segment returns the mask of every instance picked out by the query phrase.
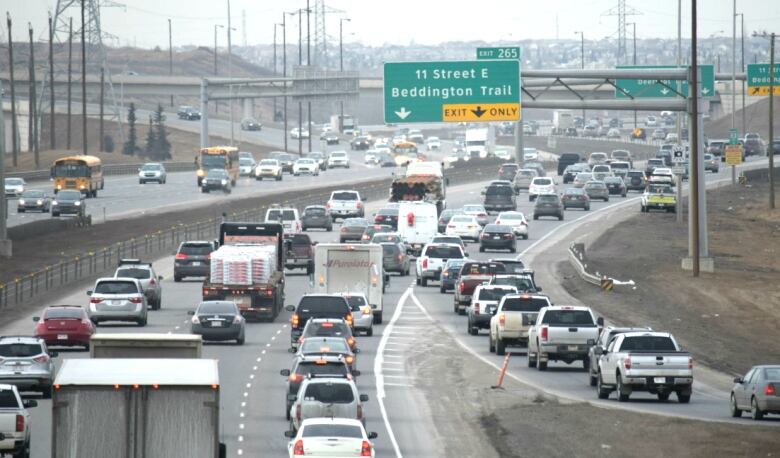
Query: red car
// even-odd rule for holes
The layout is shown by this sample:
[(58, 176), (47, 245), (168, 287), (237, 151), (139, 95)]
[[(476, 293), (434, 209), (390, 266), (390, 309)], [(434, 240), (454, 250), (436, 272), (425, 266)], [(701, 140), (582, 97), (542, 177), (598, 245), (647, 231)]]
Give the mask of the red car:
[(85, 310), (80, 306), (62, 305), (48, 306), (41, 317), (33, 317), (33, 321), (37, 323), (35, 327), (34, 335), (44, 340), (48, 346), (83, 346), (88, 350), (91, 337), (95, 332), (95, 327), (89, 318)]

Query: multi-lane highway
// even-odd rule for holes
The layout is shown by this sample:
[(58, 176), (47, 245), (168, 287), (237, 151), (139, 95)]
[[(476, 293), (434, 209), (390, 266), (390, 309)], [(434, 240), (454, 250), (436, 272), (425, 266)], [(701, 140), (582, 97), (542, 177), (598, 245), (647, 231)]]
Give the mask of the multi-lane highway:
[[(502, 358), (488, 352), (486, 333), (471, 337), (465, 331), (465, 317), (452, 314), (452, 294), (439, 294), (438, 288), (414, 286), (414, 277), (393, 277), (385, 297), (386, 322), (375, 329), (374, 337), (359, 337), (359, 389), (372, 397), (366, 406), (367, 429), (381, 433), (376, 442), (377, 456), (437, 456), (441, 439), (431, 418), (431, 407), (442, 401), (420, 388), (424, 383), (410, 365), (413, 358), (415, 366), (433, 364), (421, 338), (435, 331), (444, 333), (457, 344), (445, 349), (449, 358), (475, 357), (483, 363), (487, 371), (498, 371)], [(288, 313), (284, 312), (274, 323), (249, 323), (246, 345), (207, 344), (203, 356), (219, 360), (222, 391), (222, 434), (230, 450), (229, 456), (280, 456), (286, 452), (284, 409), (285, 378), (278, 371), (290, 367)], [(520, 354), (511, 359), (508, 376), (549, 394), (611, 407), (712, 421), (731, 421), (748, 424), (753, 422), (729, 417), (726, 392), (712, 386), (698, 374), (691, 404), (661, 403), (639, 393), (628, 403), (617, 403), (614, 398), (600, 402), (581, 368), (553, 362), (545, 373), (526, 368), (524, 355)], [(586, 233), (596, 234), (607, 230), (623, 216), (638, 213), (637, 195), (632, 193), (626, 198), (614, 198), (608, 203), (593, 203), (591, 212), (567, 211), (565, 221), (546, 219), (530, 222), (530, 240), (518, 242), (519, 256), (537, 270), (537, 279), (555, 303), (577, 304), (557, 283), (554, 266), (565, 257), (565, 248), (570, 241)], [(165, 277), (163, 310), (151, 312), (148, 327), (101, 326), (98, 332), (189, 332), (188, 310), (192, 310), (200, 298), (199, 280), (172, 283), (172, 258), (166, 257), (156, 261), (155, 268)], [(33, 457), (47, 457), (50, 449), (50, 402), (43, 400), (33, 412)], [(447, 201), (452, 208), (481, 201), (480, 190), (484, 182), (450, 188)], [(288, 272), (287, 303), (295, 304), (300, 296), (310, 290), (309, 278), (299, 271)], [(33, 325), (31, 318), (41, 310), (31, 309), (27, 316), (1, 327), (0, 334), (30, 334)], [(59, 304), (87, 304), (86, 285), (79, 285), (51, 302)], [(476, 245), (470, 244), (467, 248), (472, 258), (483, 259), (507, 256), (502, 253), (478, 253)], [(333, 241), (336, 232), (309, 232), (315, 242)], [(531, 205), (522, 193), (518, 199), (519, 210), (530, 214)], [(60, 359), (86, 357), (85, 352), (60, 352)], [(709, 182), (729, 180), (725, 171), (717, 175), (707, 174)], [(473, 439), (447, 437), (448, 445), (462, 441), (465, 448)], [(370, 202), (366, 208), (372, 213), (382, 206), (382, 202)], [(456, 425), (459, 406), (453, 405), (451, 409)]]

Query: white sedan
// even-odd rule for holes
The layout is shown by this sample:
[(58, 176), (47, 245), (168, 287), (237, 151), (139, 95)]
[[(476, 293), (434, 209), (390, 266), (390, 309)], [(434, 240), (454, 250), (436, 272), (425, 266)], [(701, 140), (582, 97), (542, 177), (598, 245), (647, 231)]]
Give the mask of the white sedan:
[(342, 167), (346, 168), (350, 168), (349, 162), (349, 158), (346, 151), (332, 151), (329, 156), (327, 164), (329, 168)]
[(369, 164), (377, 164), (378, 162), (378, 154), (376, 150), (372, 149), (365, 151), (364, 158), (364, 163)]
[(361, 421), (352, 419), (340, 418), (312, 418), (303, 420), (297, 434), (292, 431), (286, 431), (285, 436), (291, 438), (288, 447), (289, 458), (294, 458), (299, 456), (314, 457), (375, 457), (374, 447), (370, 440), (377, 438), (377, 433), (373, 432), (367, 433)]
[(656, 167), (649, 178), (650, 183), (661, 183), (668, 184), (673, 187), (675, 182), (673, 171), (669, 168), (662, 168)]
[(511, 212), (501, 212), (497, 217), (494, 224), (510, 226), (517, 237), (518, 236), (526, 240), (528, 239), (528, 223), (523, 213), (510, 211)]
[(308, 130), (302, 129), (300, 129), (296, 127), (297, 128), (293, 128), (290, 132), (290, 137), (293, 139), (308, 139), (310, 135)]
[(462, 240), (469, 239), (475, 242), (479, 240), (482, 227), (478, 222), (475, 216), (467, 215), (455, 215), (449, 221), (445, 230), (445, 235), (454, 235), (459, 236)]
[(317, 161), (313, 159), (309, 158), (299, 158), (293, 165), (293, 175), (298, 176), (304, 174), (319, 176), (319, 165)]
[(462, 207), (462, 209), (464, 214), (475, 217), (477, 221), (481, 226), (485, 226), (488, 222), (488, 215), (487, 211), (483, 205), (479, 204), (469, 204)]
[(429, 151), (438, 150), (441, 148), (441, 143), (439, 138), (437, 137), (432, 137), (434, 136), (430, 137), (426, 140), (426, 146)]

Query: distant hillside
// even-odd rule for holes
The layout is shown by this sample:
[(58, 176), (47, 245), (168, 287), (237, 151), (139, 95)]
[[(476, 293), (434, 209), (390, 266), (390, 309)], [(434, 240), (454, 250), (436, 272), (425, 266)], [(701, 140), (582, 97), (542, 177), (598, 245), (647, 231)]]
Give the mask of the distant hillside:
[[(769, 102), (768, 98), (764, 99), (745, 107), (747, 132), (758, 132), (765, 141), (768, 138), (769, 114), (768, 106)], [(725, 116), (705, 125), (705, 134), (710, 138), (728, 138), (729, 129), (731, 128), (731, 114)], [(780, 137), (780, 97), (775, 97), (774, 104), (774, 132), (775, 138)], [(741, 131), (742, 121), (742, 110), (738, 110), (735, 115), (735, 124)], [(744, 132), (740, 132), (740, 136), (744, 135)]]

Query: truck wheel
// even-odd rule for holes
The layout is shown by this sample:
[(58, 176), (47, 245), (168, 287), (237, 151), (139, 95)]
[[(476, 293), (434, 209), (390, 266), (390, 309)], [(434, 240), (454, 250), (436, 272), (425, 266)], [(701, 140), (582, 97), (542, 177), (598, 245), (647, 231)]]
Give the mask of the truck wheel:
[(536, 363), (537, 361), (536, 356), (533, 356), (532, 358), (532, 353), (530, 352), (528, 352), (527, 360), (527, 364), (529, 368), (533, 368), (536, 367)]
[(161, 308), (161, 301), (162, 303), (161, 297), (158, 297), (155, 301), (152, 307), (152, 310), (160, 310)]
[(496, 351), (495, 348), (494, 342), (491, 336), (488, 340), (489, 342), (489, 351), (490, 353), (494, 353)]
[(243, 332), (236, 341), (237, 341), (237, 345), (244, 345), (245, 341), (245, 336)]
[(460, 314), (459, 305), (456, 299), (454, 302), (454, 313), (456, 314)]
[(596, 382), (598, 398), (601, 399), (608, 399), (610, 392), (610, 390), (603, 385), (601, 373), (599, 372), (597, 376), (597, 384)]
[(383, 319), (382, 312), (381, 310), (379, 313), (374, 315), (374, 321), (373, 319), (374, 324), (382, 324)]
[(446, 292), (446, 290), (443, 284), (441, 285), (440, 286), (440, 294), (445, 294)]
[(26, 442), (23, 446), (18, 452), (13, 455), (14, 458), (29, 458), (30, 456), (30, 442)]
[(287, 421), (290, 421), (291, 419), (290, 412), (291, 406), (288, 402), (287, 407), (285, 413), (285, 417)]
[(45, 399), (51, 399), (52, 395), (52, 387), (50, 386), (46, 387), (43, 387), (42, 392), (42, 398)]
[(421, 285), (421, 280), (418, 276), (416, 279), (416, 283), (418, 286)]
[(590, 360), (589, 358), (585, 358), (584, 360), (583, 358), (583, 366), (586, 372), (590, 373)]
[(467, 330), (468, 334), (472, 335), (476, 335), (478, 334), (478, 330), (472, 326), (471, 319), (467, 320)]
[(670, 395), (670, 393), (668, 392), (660, 392), (656, 394), (658, 395), (657, 396), (659, 400), (660, 401), (666, 401), (669, 399)]
[(630, 396), (630, 392), (627, 392), (626, 388), (623, 384), (620, 374), (617, 374), (617, 378), (616, 383), (617, 384), (616, 389), (618, 393), (618, 402), (627, 402)]
[(594, 376), (590, 371), (589, 373), (589, 385), (592, 386), (597, 386), (598, 381), (597, 376)]
[(428, 279), (426, 277), (422, 277), (420, 281), (421, 281), (421, 286), (426, 287), (427, 287), (427, 285)]
[(314, 267), (313, 262), (308, 263), (306, 269), (306, 274), (308, 275), (312, 275), (314, 272)]
[(366, 332), (366, 336), (373, 336), (373, 326), (371, 326)]
[(181, 282), (182, 278), (181, 276), (174, 275), (174, 281), (177, 282)]
[(547, 369), (547, 361), (542, 362), (544, 361), (539, 360), (538, 362), (537, 360), (537, 369), (540, 371), (546, 371)]
[[(677, 392), (678, 403), (689, 403), (691, 398), (691, 392)], [(753, 399), (753, 419), (759, 419), (763, 418), (763, 413), (759, 410), (757, 405), (755, 399)]]
[(497, 339), (496, 342), (495, 347), (495, 351), (497, 355), (501, 356), (505, 355), (505, 348), (506, 348), (505, 344), (502, 339)]

